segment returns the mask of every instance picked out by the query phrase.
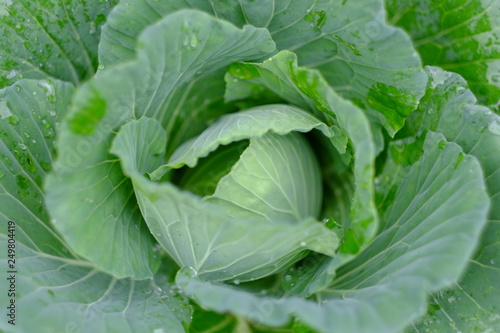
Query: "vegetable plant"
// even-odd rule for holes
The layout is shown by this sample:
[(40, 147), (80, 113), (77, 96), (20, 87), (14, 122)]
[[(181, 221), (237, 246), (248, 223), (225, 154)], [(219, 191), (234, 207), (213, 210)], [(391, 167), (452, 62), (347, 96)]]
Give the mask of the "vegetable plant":
[(499, 3), (495, 1), (408, 0), (400, 1), (170, 0), (39, 0), (0, 0), (0, 166), (2, 295), (0, 329), (6, 332), (490, 332), (500, 331), (500, 156)]

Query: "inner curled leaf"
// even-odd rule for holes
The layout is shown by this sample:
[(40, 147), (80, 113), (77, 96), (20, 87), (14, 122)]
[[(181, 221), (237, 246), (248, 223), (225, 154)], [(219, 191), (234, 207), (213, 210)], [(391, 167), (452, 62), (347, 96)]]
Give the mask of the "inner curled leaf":
[(296, 223), (307, 217), (317, 217), (321, 206), (322, 194), (321, 172), (316, 158), (310, 146), (301, 134), (294, 132), (284, 135), (279, 135), (271, 132), (258, 137), (220, 147), (206, 158), (200, 160), (199, 164), (194, 169), (188, 169), (182, 176), (181, 184), (182, 188), (204, 196), (206, 200), (220, 206), (232, 217), (253, 219), (254, 220), (281, 221)]

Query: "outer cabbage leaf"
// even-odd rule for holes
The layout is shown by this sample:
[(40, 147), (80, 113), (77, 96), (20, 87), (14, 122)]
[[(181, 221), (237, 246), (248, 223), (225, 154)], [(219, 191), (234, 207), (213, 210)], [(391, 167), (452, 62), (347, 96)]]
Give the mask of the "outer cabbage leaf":
[(132, 121), (124, 125), (114, 140), (111, 152), (120, 157), (124, 171), (132, 180), (142, 213), (154, 236), (180, 266), (190, 268), (204, 280), (226, 280), (231, 279), (235, 282), (254, 279), (271, 274), (301, 257), (307, 249), (333, 256), (338, 245), (337, 235), (313, 219), (305, 219), (293, 225), (280, 221), (273, 222), (250, 219), (233, 218), (216, 205), (212, 204), (189, 192), (182, 192), (170, 183), (158, 183), (148, 180), (143, 174), (160, 165), (167, 135), (159, 123), (152, 118), (142, 118), (137, 121)]
[(415, 135), (428, 128), (442, 133), (446, 138), (459, 144), (465, 152), (476, 157), (484, 170), (487, 189), (492, 202), (487, 225), (478, 248), (471, 259), (462, 279), (449, 290), (434, 295), (426, 316), (414, 327), (415, 332), (428, 330), (438, 332), (452, 328), (461, 332), (500, 330), (500, 311), (498, 307), (498, 299), (500, 299), (500, 282), (497, 278), (500, 260), (500, 232), (499, 228), (500, 210), (500, 117), (487, 108), (476, 104), (476, 99), (469, 89), (465, 80), (458, 75), (435, 67), (426, 67), (430, 78), (427, 92), (418, 110), (410, 119), (406, 128), (402, 131), (401, 136)]
[[(252, 294), (225, 284), (204, 282), (196, 277), (191, 276), (190, 271), (180, 270), (176, 278), (176, 282), (183, 290), (187, 294), (201, 304), (204, 308), (220, 312), (230, 312), (253, 323), (257, 323), (268, 327), (271, 332), (273, 327), (278, 327), (284, 325), (292, 319), (292, 314), (296, 319), (295, 326), (299, 326), (306, 332), (311, 332), (310, 327), (316, 332), (334, 333), (339, 332), (347, 333), (382, 332), (397, 332), (407, 324), (408, 319), (416, 316), (415, 307), (422, 306), (425, 298), (421, 288), (415, 288), (420, 282), (413, 279), (403, 278), (389, 285), (384, 284), (350, 292), (349, 298), (323, 301), (319, 304), (315, 302), (296, 297), (287, 297), (275, 298)], [(391, 312), (386, 311), (387, 307), (391, 307)], [(394, 303), (399, 306), (393, 308)]]
[(467, 80), (471, 90), (475, 93), (481, 104), (486, 105), (498, 112), (500, 108), (500, 77), (498, 73), (500, 68), (500, 2), (496, 0), (467, 1), (445, 0), (409, 0), (403, 1), (387, 0), (388, 10), (392, 22), (407, 30), (414, 40), (414, 44), (422, 57), (424, 64), (439, 66), (443, 69), (461, 74)]
[[(166, 327), (173, 333), (183, 333), (191, 318), (191, 309), (184, 296), (178, 294), (172, 286), (159, 274), (155, 280), (136, 281), (132, 279), (117, 279), (94, 268), (89, 262), (56, 257), (30, 249), (21, 243), (17, 243), (16, 251), (18, 270), (16, 277), (16, 288), (18, 293), (16, 297), (17, 317), (15, 326), (9, 325), (5, 319), (0, 322), (0, 328), (4, 332), (18, 333), (31, 332), (49, 333), (56, 332), (74, 332), (91, 333), (96, 332), (127, 333), (162, 330)], [(0, 264), (7, 268), (7, 258), (3, 250), (0, 260)], [(0, 303), (2, 308), (6, 308), (9, 300), (5, 296)], [(5, 245), (8, 239), (3, 233), (0, 237), (0, 244)], [(7, 295), (6, 283), (2, 283), (1, 292)], [(2, 273), (0, 278), (5, 279), (9, 274)]]
[[(121, 3), (113, 10), (103, 31), (99, 53), (102, 64), (107, 66), (133, 57), (135, 46), (135, 38), (146, 27), (169, 13), (182, 8), (194, 8), (208, 12), (220, 19), (227, 20), (240, 27), (247, 24), (267, 28), (275, 41), (279, 50), (290, 50), (298, 54), (299, 63), (304, 66), (317, 68), (323, 73), (326, 79), (342, 96), (350, 99), (367, 111), (373, 120), (383, 125), (392, 136), (403, 125), (405, 117), (416, 108), (419, 99), (424, 93), (426, 78), (420, 66), (420, 60), (415, 52), (407, 35), (399, 29), (388, 25), (385, 21), (385, 13), (382, 0), (372, 1), (342, 2), (335, 0), (310, 0), (297, 2), (284, 0), (264, 1), (236, 1), (205, 0), (159, 2), (151, 0), (142, 0), (129, 3)], [(137, 17), (139, 11), (142, 15)]]
[[(42, 184), (55, 156), (54, 141), (57, 124), (65, 114), (73, 92), (72, 84), (52, 80), (22, 80), (0, 91), (0, 196), (2, 201), (0, 239), (0, 264), (14, 273), (2, 269), (0, 288), (1, 295), (0, 306), (4, 309), (0, 327), (1, 332), (39, 332), (43, 333), (62, 332), (126, 332), (151, 331), (168, 326), (174, 332), (184, 332), (183, 323), (189, 324), (191, 311), (184, 298), (169, 292), (170, 284), (160, 275), (153, 281), (118, 280), (97, 270), (94, 265), (79, 258), (65, 242), (50, 222), (44, 203)], [(7, 323), (13, 318), (5, 316), (10, 300), (7, 296), (10, 285), (7, 280), (13, 273), (15, 277), (16, 325)], [(8, 254), (7, 243), (12, 244), (11, 238), (15, 240), (15, 254)], [(13, 235), (8, 231), (7, 221), (16, 222)], [(144, 316), (150, 318), (144, 322)]]
[[(46, 253), (63, 257), (75, 257), (74, 253), (70, 253), (61, 237), (49, 222), (49, 217), (43, 203), (44, 194), (41, 188), (43, 180), (50, 169), (55, 155), (54, 142), (56, 125), (65, 114), (74, 89), (71, 84), (50, 80), (37, 81), (33, 80), (21, 80), (14, 85), (0, 90), (0, 152), (1, 156), (0, 165), (0, 194), (2, 205), (0, 216), (3, 221), (14, 220), (20, 229), (16, 236), (17, 241), (21, 242), (36, 250)], [(6, 227), (1, 231), (6, 232)]]
[(387, 163), (383, 172), (378, 179), (378, 203), (382, 213), (383, 228), (372, 244), (353, 260), (340, 268), (334, 282), (326, 289), (314, 296), (318, 303), (294, 297), (272, 298), (253, 294), (226, 285), (202, 282), (188, 270), (179, 272), (176, 280), (185, 292), (206, 308), (222, 312), (229, 312), (266, 325), (275, 326), (284, 324), (289, 318), (289, 313), (313, 329), (322, 332), (399, 332), (425, 311), (425, 295), (428, 290), (439, 290), (457, 281), (478, 240), (479, 235), (485, 223), (489, 206), (480, 166), (474, 157), (464, 154), (456, 144), (447, 142), (441, 134), (432, 132), (416, 140), (392, 143)]
[(64, 0), (41, 0), (37, 1), (23, 0), (5, 0), (0, 3), (0, 34), (2, 38), (0, 44), (0, 87), (6, 86), (22, 78), (41, 79), (51, 77), (71, 82), (75, 84), (94, 75), (97, 68), (97, 51), (101, 28), (109, 11), (119, 1), (115, 0), (93, 0), (89, 1), (79, 0), (68, 1)]

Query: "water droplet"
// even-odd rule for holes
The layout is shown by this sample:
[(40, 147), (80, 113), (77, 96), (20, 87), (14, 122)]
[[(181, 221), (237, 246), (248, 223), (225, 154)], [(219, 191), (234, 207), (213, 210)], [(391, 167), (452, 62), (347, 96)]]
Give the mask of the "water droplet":
[(94, 202), (94, 200), (92, 198), (88, 197), (84, 199), (84, 201), (90, 204), (93, 204)]
[(89, 34), (92, 35), (96, 33), (96, 26), (95, 22), (91, 21), (93, 22), (90, 22), (90, 27)]
[(12, 116), (12, 114), (10, 110), (7, 106), (6, 101), (0, 101), (0, 119), (3, 119), (1, 120), (8, 118)]
[(45, 94), (47, 99), (50, 103), (54, 103), (56, 102), (56, 98), (55, 94), (54, 87), (51, 83), (46, 80), (41, 80), (43, 81), (39, 81), (38, 84), (40, 86), (45, 89), (46, 94)]
[(500, 315), (498, 314), (493, 314), (488, 318), (490, 319), (488, 319), (490, 323), (492, 323), (498, 321), (500, 319)]
[(33, 138), (32, 143), (36, 144), (37, 142), (35, 138), (34, 140)]
[(160, 233), (156, 233), (157, 238), (158, 237), (161, 237), (163, 235)]
[(51, 130), (48, 131), (48, 132), (44, 134), (44, 137), (48, 139), (53, 137), (54, 135), (53, 131)]
[(18, 73), (14, 70), (11, 70), (7, 76), (6, 77), (7, 79), (11, 79), (15, 77), (17, 74)]
[(44, 162), (42, 162), (40, 163), (42, 168), (47, 171), (50, 170), (50, 163)]
[(491, 265), (494, 265), (495, 264), (495, 260), (493, 259), (491, 259), (490, 262)]
[(18, 23), (18, 25), (17, 23), (15, 27), (18, 29), (21, 29), (21, 25)]
[(308, 244), (304, 241), (303, 240), (300, 244), (300, 246), (304, 247), (305, 246)]
[(32, 93), (33, 96), (36, 96), (37, 94), (36, 90), (35, 92), (34, 90)]
[(285, 281), (290, 281), (292, 278), (292, 276), (290, 275), (286, 275), (284, 278)]
[(237, 279), (232, 282), (236, 285), (239, 285), (240, 284), (240, 280)]
[(448, 298), (448, 302), (451, 303), (455, 302), (456, 301), (456, 297), (454, 296), (452, 296)]
[(161, 328), (157, 328), (153, 330), (153, 333), (166, 333), (165, 329)]
[(153, 252), (157, 252), (161, 250), (162, 248), (163, 247), (159, 244), (158, 244), (154, 246), (152, 250)]
[(494, 120), (489, 124), (488, 129), (491, 133), (496, 135), (500, 135), (500, 121), (498, 120)]
[(194, 277), (197, 276), (198, 273), (197, 273), (196, 269), (190, 266), (189, 267), (185, 267), (180, 270), (186, 275), (190, 277)]
[(194, 33), (192, 36), (191, 34), (190, 45), (193, 49), (194, 48), (199, 44), (199, 41), (196, 35)]
[(139, 228), (137, 224), (134, 224), (134, 228), (137, 230), (139, 230)]
[(18, 143), (18, 147), (22, 150), (26, 150), (26, 148), (27, 148), (25, 144), (21, 143)]
[(427, 111), (427, 113), (431, 115), (432, 114), (436, 113), (435, 112), (434, 108), (430, 107)]

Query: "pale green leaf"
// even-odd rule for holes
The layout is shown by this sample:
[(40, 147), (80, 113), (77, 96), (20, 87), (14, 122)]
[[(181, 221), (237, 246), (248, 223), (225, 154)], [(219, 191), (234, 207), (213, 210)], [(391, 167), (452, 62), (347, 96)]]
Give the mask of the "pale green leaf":
[(322, 192), (321, 171), (316, 158), (309, 144), (300, 134), (293, 132), (283, 136), (272, 133), (256, 138), (251, 138), (249, 147), (242, 154), (229, 173), (218, 182), (215, 192), (206, 200), (223, 208), (230, 216), (243, 218), (262, 219), (270, 222), (281, 221), (295, 223), (309, 217), (318, 217), (322, 203)]

